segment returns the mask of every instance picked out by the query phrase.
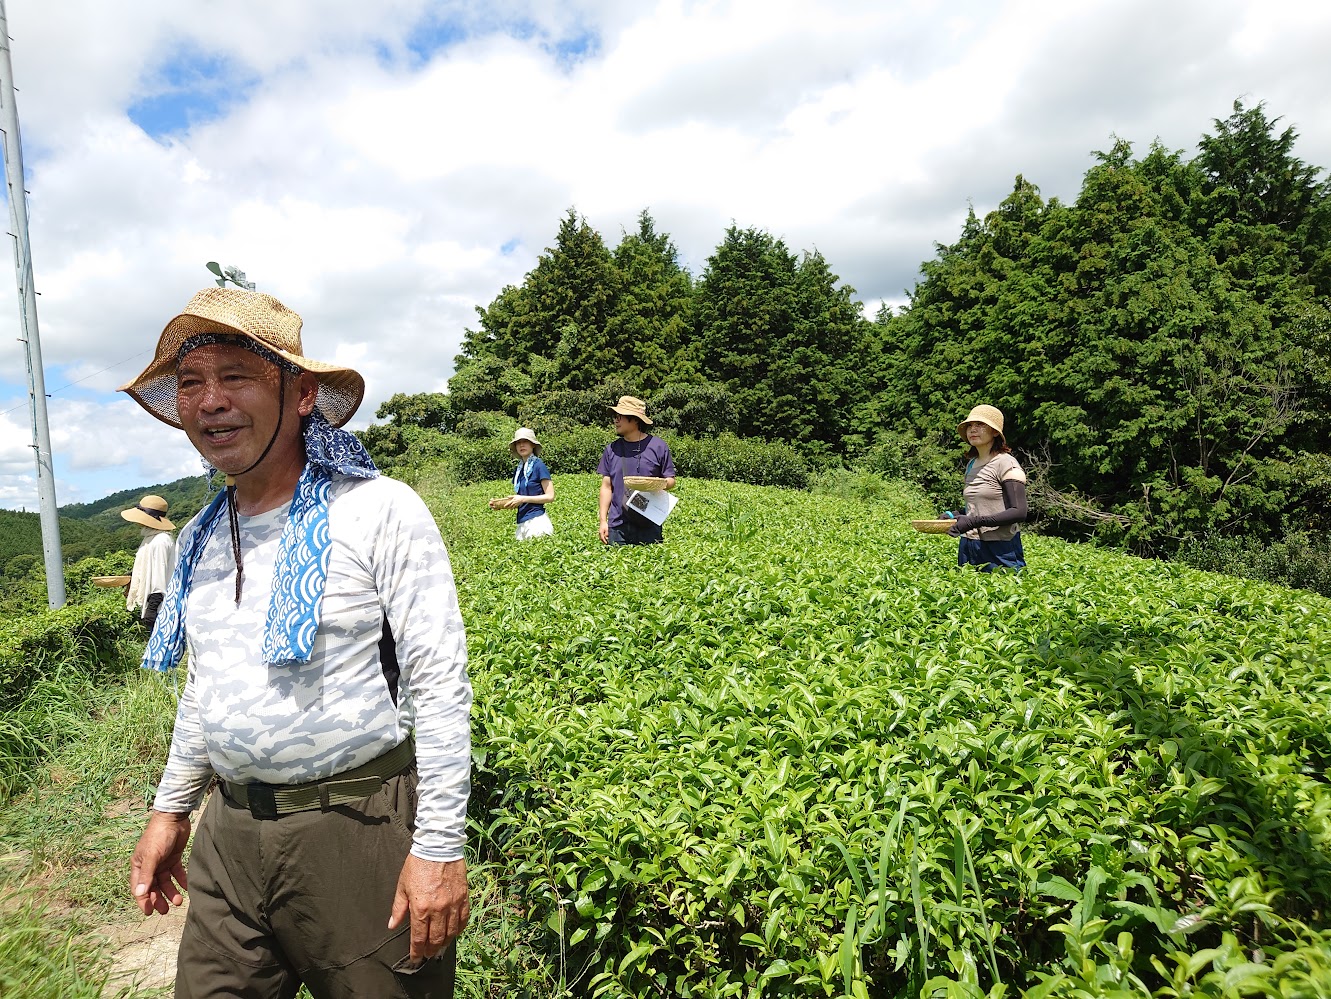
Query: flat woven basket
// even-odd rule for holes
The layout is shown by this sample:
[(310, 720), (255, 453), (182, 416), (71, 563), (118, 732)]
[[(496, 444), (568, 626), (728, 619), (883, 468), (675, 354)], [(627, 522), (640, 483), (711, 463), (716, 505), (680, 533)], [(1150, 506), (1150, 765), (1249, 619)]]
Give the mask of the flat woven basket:
[(520, 501), (515, 501), (514, 496), (496, 498), (493, 502), (497, 503), (491, 509), (502, 510), (511, 509), (521, 504)]
[(91, 581), (95, 587), (114, 588), (125, 586), (129, 584), (131, 580), (130, 575), (115, 575), (113, 576), (101, 576), (91, 577)]
[(911, 524), (915, 530), (922, 533), (937, 534), (946, 534), (957, 522), (952, 519), (937, 519), (935, 520), (912, 520)]
[(660, 477), (646, 476), (624, 476), (624, 484), (626, 488), (644, 491), (660, 491), (665, 489), (666, 480)]

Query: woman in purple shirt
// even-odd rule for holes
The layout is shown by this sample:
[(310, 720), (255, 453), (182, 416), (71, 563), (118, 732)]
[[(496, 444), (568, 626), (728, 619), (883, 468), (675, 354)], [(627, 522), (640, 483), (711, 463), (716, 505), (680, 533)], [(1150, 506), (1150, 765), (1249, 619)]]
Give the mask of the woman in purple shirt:
[(645, 431), (653, 422), (647, 417), (645, 401), (631, 396), (623, 396), (611, 409), (617, 439), (606, 446), (596, 470), (602, 477), (599, 501), (599, 535), (603, 544), (611, 545), (660, 543), (663, 539), (661, 526), (624, 506), (625, 489), (623, 480), (625, 475), (661, 477), (667, 490), (674, 489), (676, 472), (669, 449), (664, 440)]

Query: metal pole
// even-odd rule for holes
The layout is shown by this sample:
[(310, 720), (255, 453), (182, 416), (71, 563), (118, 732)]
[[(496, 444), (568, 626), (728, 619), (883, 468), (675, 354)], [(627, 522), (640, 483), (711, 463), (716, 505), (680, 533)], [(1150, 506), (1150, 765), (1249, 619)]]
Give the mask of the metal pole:
[(4, 163), (12, 233), (15, 243), (16, 272), (21, 324), (26, 351), (34, 450), (36, 462), (39, 506), (49, 605), (53, 609), (63, 606), (66, 600), (55, 487), (38, 325), (29, 233), (22, 152), (4, 0), (0, 0), (0, 128), (3, 132)]

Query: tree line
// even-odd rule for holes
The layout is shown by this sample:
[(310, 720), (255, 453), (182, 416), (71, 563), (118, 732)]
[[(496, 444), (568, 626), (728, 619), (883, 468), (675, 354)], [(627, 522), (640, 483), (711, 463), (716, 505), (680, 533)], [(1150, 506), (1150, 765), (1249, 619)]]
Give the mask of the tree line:
[(766, 230), (731, 226), (696, 278), (680, 264), (677, 249), (646, 210), (613, 249), (573, 208), (524, 282), (503, 288), (466, 332), (447, 393), (395, 397), (378, 410), (389, 423), (366, 432), (372, 446), (405, 425), (480, 437), (499, 414), (554, 431), (603, 422), (605, 401), (625, 392), (645, 396), (666, 425), (697, 436), (727, 431), (795, 444), (813, 465), (866, 463), (885, 448), (937, 485), (953, 471), (956, 420), (975, 402), (992, 402), (1007, 413), (1010, 438), (1031, 468), (1042, 515), (1063, 534), (1089, 530), (1146, 551), (1169, 551), (1198, 536), (1240, 533), (1267, 538), (1327, 527), (1331, 456), (1323, 426), (1331, 411), (1331, 192), (1323, 171), (1294, 155), (1297, 133), (1265, 110), (1235, 102), (1230, 117), (1215, 120), (1191, 157), (1153, 142), (1141, 157), (1121, 138), (1095, 155), (1075, 202), (1047, 199), (1022, 175), (1000, 205), (982, 218), (971, 211), (956, 242), (937, 245), (903, 307), (866, 318), (855, 295), (817, 251), (797, 254)]

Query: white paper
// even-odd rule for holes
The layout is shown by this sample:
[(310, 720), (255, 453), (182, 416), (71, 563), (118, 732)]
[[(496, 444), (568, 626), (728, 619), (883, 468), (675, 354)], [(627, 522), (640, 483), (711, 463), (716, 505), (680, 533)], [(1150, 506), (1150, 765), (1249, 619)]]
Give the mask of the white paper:
[(678, 498), (666, 490), (654, 491), (630, 490), (625, 498), (625, 506), (657, 525), (663, 524), (678, 502)]

